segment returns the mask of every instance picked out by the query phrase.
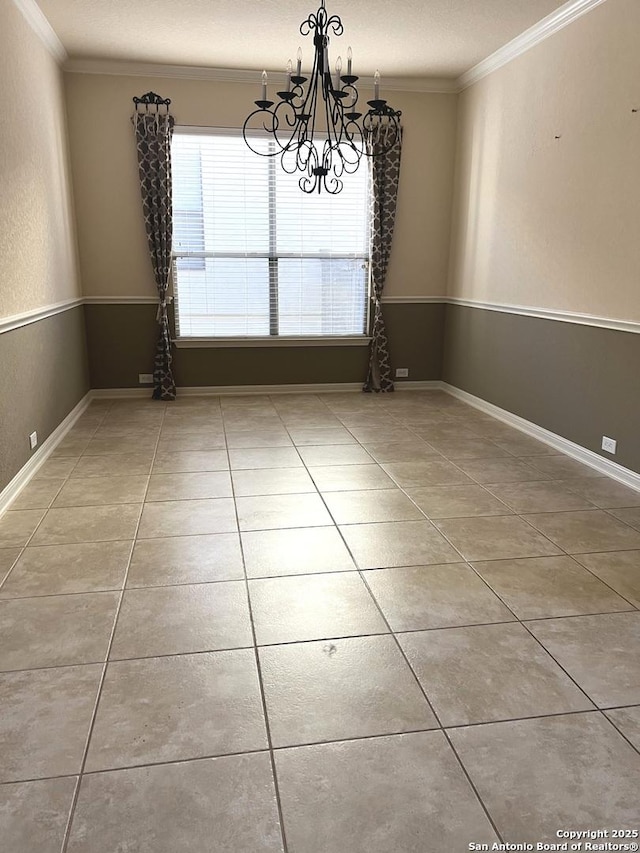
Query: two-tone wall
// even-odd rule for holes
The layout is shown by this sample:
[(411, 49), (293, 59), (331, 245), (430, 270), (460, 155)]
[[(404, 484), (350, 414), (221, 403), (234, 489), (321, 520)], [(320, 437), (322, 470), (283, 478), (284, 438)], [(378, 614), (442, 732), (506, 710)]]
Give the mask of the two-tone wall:
[(29, 434), (36, 430), (41, 444), (83, 397), (89, 388), (83, 310), (77, 303), (81, 295), (77, 268), (62, 72), (12, 2), (0, 5), (0, 120), (1, 126), (0, 169), (2, 200), (0, 207), (0, 257), (3, 263), (0, 278), (0, 492), (30, 458)]
[(640, 70), (640, 3), (636, 0), (607, 0), (513, 61), (468, 88), (460, 95), (451, 257), (448, 296), (456, 304), (448, 305), (443, 376), (447, 382), (599, 453), (603, 434), (618, 439), (617, 463), (640, 472)]
[[(135, 151), (131, 122), (132, 97), (152, 90), (172, 99), (171, 109), (178, 125), (240, 128), (256, 96), (258, 81), (254, 85), (207, 80), (69, 73), (65, 75), (79, 241), (81, 275), (85, 292), (92, 388), (138, 387), (138, 374), (151, 372), (156, 327), (153, 300), (155, 291), (141, 214)], [(410, 369), (410, 380), (440, 379), (444, 307), (429, 300), (444, 295), (447, 281), (456, 127), (456, 95), (391, 91), (386, 95), (396, 108), (403, 110), (404, 144), (394, 245), (385, 295), (391, 353), (394, 365)], [(182, 386), (346, 382), (361, 382), (366, 374), (367, 348), (362, 346), (318, 347), (298, 348), (269, 347), (178, 349), (174, 352), (175, 379)]]

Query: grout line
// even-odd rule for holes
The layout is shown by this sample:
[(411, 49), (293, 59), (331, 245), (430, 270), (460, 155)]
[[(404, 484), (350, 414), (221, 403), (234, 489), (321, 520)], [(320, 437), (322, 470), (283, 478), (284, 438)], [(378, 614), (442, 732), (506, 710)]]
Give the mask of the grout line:
[[(19, 548), (20, 552), (16, 558), (8, 572), (0, 583), (0, 591), (5, 584), (16, 567), (19, 561), (35, 535), (51, 508), (54, 498), (47, 508), (45, 508), (42, 517), (31, 534), (22, 546), (14, 546)], [(40, 479), (48, 480), (53, 479), (55, 480), (60, 479), (62, 483), (56, 495), (56, 497), (68, 481), (80, 458), (81, 457), (77, 457), (76, 462), (65, 476), (49, 478), (43, 477), (38, 478), (34, 477), (30, 482), (36, 482)], [(106, 408), (105, 414), (101, 417), (100, 424), (103, 420), (111, 406), (110, 403)], [(49, 457), (45, 463), (56, 457)], [(38, 511), (42, 508), (37, 508), (31, 511)], [(82, 414), (89, 410), (87, 408)], [(73, 457), (63, 457), (66, 458), (75, 458)], [(9, 508), (8, 512), (13, 511)]]
[[(269, 719), (261, 663), (258, 651), (256, 630), (249, 584), (246, 568), (242, 538), (240, 534), (240, 523), (232, 476), (232, 492), (234, 496), (234, 509), (238, 531), (238, 536), (244, 576), (245, 593), (253, 641), (253, 647), (266, 735), (274, 788), (283, 853), (288, 851), (281, 798)], [(231, 462), (228, 445), (226, 450), (230, 466)], [(223, 429), (224, 427), (224, 415), (223, 417)]]
[[(91, 741), (97, 717), (100, 702), (108, 668), (110, 652), (112, 648), (125, 593), (127, 580), (136, 540), (142, 517), (144, 506), (144, 501), (140, 506), (140, 510), (130, 550), (129, 557), (114, 617), (113, 625), (107, 646), (101, 674), (98, 684), (96, 697), (90, 721), (79, 773), (77, 779), (64, 833), (61, 853), (66, 853), (68, 846), (74, 817)], [(153, 456), (155, 460), (159, 438), (156, 438)], [(163, 404), (162, 422), (166, 414), (166, 404)], [(150, 483), (150, 473), (147, 477), (147, 491)]]
[[(499, 726), (506, 723), (516, 723), (584, 715), (603, 715), (628, 742), (628, 739), (607, 716), (607, 712), (639, 708), (638, 703), (603, 709), (588, 709), (536, 715), (518, 718), (509, 718), (462, 724), (455, 724), (443, 727), (437, 725), (431, 728), (422, 728), (393, 732), (389, 732), (307, 742), (273, 747), (274, 753), (334, 744), (383, 739), (410, 734), (446, 732), (451, 730), (468, 729), (489, 726)], [(197, 761), (252, 755), (267, 754), (269, 750), (265, 748), (250, 749), (240, 752), (228, 752), (199, 755), (187, 758), (179, 758), (160, 761), (124, 765), (85, 771), (83, 776), (89, 776), (151, 767), (191, 763)], [(77, 777), (77, 772), (52, 776), (12, 779), (0, 782), (0, 787), (10, 785)], [(635, 751), (639, 749), (631, 744)]]

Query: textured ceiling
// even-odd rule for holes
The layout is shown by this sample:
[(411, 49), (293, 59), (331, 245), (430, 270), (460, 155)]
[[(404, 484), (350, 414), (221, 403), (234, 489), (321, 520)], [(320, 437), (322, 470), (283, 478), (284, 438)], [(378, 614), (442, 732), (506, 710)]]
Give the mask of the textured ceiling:
[[(129, 0), (37, 0), (71, 58), (90, 58), (237, 69), (281, 69), (302, 44), (306, 66), (312, 54), (311, 38), (302, 38), (297, 31), (301, 21), (318, 8), (317, 0)], [(354, 55), (354, 73), (371, 74), (379, 67), (383, 75), (403, 77), (456, 77), (564, 4), (564, 0), (326, 0), (328, 13), (341, 15), (346, 34), (331, 41), (332, 61), (351, 44)]]

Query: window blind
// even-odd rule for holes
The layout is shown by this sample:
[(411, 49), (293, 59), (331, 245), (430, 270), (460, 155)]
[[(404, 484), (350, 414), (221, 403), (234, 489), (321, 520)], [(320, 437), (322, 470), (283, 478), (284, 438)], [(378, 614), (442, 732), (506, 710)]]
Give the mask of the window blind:
[[(260, 157), (249, 150), (240, 134), (175, 128), (172, 145), (174, 283), (178, 337), (345, 336), (363, 335), (367, 332), (369, 224), (368, 213), (368, 170), (365, 163), (353, 175), (346, 175), (341, 194), (303, 194), (298, 185), (299, 176), (284, 173), (278, 157)], [(267, 152), (272, 143), (266, 136), (252, 142)]]

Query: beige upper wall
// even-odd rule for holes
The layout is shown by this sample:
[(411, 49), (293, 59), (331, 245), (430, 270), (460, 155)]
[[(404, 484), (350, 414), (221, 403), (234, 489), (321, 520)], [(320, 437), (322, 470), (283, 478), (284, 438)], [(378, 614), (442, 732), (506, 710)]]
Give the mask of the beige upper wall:
[(0, 208), (0, 257), (3, 263), (0, 278), (0, 317), (6, 317), (80, 296), (69, 175), (64, 96), (61, 71), (11, 1), (6, 0), (0, 6), (0, 172), (1, 201)]
[(636, 0), (608, 0), (528, 52), (471, 87), (461, 94), (449, 295), (460, 298), (591, 314), (608, 318), (640, 321), (640, 114), (631, 111), (640, 107), (640, 2)]
[[(98, 75), (69, 73), (65, 76), (83, 288), (86, 296), (153, 296), (155, 292), (141, 213), (136, 159), (131, 122), (132, 97), (152, 90), (172, 99), (172, 108), (177, 124), (240, 128), (258, 93), (258, 85), (191, 80)], [(456, 95), (389, 92), (389, 101), (402, 111), (405, 133), (396, 231), (386, 290), (388, 296), (443, 295), (446, 289), (456, 131)]]

